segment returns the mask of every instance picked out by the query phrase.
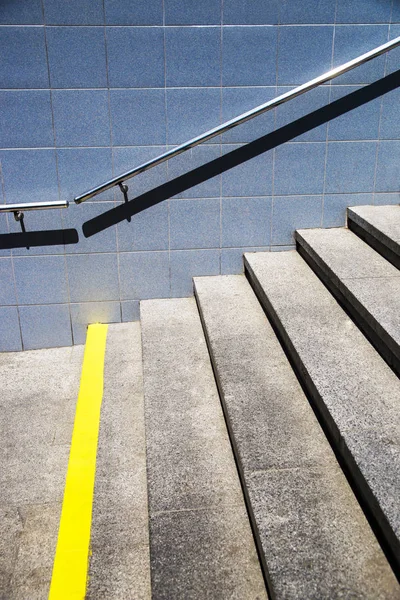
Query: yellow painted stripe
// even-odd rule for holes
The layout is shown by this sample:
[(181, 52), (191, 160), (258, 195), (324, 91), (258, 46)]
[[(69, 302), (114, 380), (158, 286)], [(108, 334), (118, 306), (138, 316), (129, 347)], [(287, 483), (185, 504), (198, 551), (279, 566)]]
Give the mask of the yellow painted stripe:
[(107, 325), (89, 325), (87, 336), (73, 432), (57, 544), (49, 595), (49, 600), (84, 600), (86, 591), (92, 511), (100, 414), (103, 392), (104, 362), (107, 332)]

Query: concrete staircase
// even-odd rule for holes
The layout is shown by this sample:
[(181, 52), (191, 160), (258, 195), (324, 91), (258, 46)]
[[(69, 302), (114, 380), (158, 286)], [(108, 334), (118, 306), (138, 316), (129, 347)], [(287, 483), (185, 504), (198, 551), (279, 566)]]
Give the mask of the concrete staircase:
[[(142, 301), (141, 324), (110, 325), (93, 516), (89, 598), (218, 599), (400, 599), (400, 345), (400, 252), (400, 206), (349, 208), (349, 229), (305, 230), (296, 232), (297, 251), (245, 254), (245, 275), (194, 278), (195, 298)], [(114, 539), (114, 549), (103, 555)], [(110, 414), (117, 410), (117, 425)], [(122, 486), (122, 494), (110, 493)]]

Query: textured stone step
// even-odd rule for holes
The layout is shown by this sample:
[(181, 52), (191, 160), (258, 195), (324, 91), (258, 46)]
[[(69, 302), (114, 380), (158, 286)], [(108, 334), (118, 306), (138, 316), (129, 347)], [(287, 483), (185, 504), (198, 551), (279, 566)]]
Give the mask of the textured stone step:
[(109, 598), (116, 600), (151, 600), (149, 541), (145, 447), (144, 410), (140, 323), (126, 323), (109, 325), (104, 368), (104, 388), (98, 446), (91, 535), (91, 554), (86, 600)]
[(395, 568), (400, 572), (400, 512), (399, 508), (400, 482), (400, 381), (297, 252), (245, 254), (245, 264), (248, 275), (261, 302), (277, 330), (329, 432), (332, 443), (347, 465), (360, 497), (366, 505)]
[(351, 230), (368, 243), (388, 260), (400, 270), (400, 206), (396, 205), (380, 206), (374, 206), (361, 206), (348, 208), (348, 226)]
[(311, 407), (258, 301), (244, 276), (195, 278), (195, 290), (225, 413), (254, 524), (272, 599), (276, 599), (387, 598), (400, 597), (398, 584), (317, 420)]
[(310, 229), (296, 231), (296, 239), (299, 252), (336, 297), (344, 305), (351, 316), (395, 371), (400, 375), (400, 271), (348, 229)]
[(143, 348), (148, 483), (150, 522), (150, 546), (153, 600), (164, 599), (266, 599), (265, 586), (250, 525), (202, 328), (194, 298), (163, 300), (149, 300), (141, 303), (142, 338)]

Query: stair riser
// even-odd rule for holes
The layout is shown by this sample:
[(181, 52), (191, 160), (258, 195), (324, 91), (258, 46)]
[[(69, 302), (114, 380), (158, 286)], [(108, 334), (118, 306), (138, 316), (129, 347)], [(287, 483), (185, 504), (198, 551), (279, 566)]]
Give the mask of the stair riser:
[(387, 519), (343, 439), (335, 422), (332, 418), (328, 410), (282, 324), (246, 258), (244, 256), (245, 273), (250, 283), (277, 335), (297, 375), (303, 386), (336, 455), (379, 541), (397, 577), (400, 582), (400, 543), (393, 531)]
[(299, 253), (345, 310), (384, 359), (400, 378), (400, 346), (393, 340), (379, 323), (365, 308), (325, 263), (319, 257), (301, 236), (296, 235), (296, 246)]
[(380, 241), (377, 237), (369, 232), (362, 226), (355, 221), (349, 213), (348, 218), (348, 228), (359, 237), (390, 262), (398, 269), (400, 269), (400, 257), (394, 252), (385, 244)]

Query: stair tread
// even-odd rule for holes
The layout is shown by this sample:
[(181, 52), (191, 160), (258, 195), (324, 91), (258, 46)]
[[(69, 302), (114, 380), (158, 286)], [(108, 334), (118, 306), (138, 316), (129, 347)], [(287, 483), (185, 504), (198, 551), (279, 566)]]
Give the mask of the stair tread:
[(314, 266), (321, 270), (324, 281), (328, 280), (330, 286), (339, 291), (344, 301), (357, 311), (361, 318), (376, 332), (393, 356), (392, 361), (400, 362), (400, 271), (348, 229), (315, 229), (297, 230), (296, 239), (300, 247)]
[(244, 485), (248, 495), (273, 598), (336, 598), (343, 588), (352, 597), (392, 598), (399, 596), (398, 585), (344, 475), (304, 393), (253, 291), (243, 276), (195, 277), (195, 290), (224, 407)]
[(152, 582), (153, 599), (164, 598), (266, 598), (265, 586), (246, 509), (199, 316), (194, 298), (142, 301), (141, 307), (149, 505)]
[(95, 600), (99, 598), (129, 598), (133, 595), (144, 600), (151, 600), (150, 566), (145, 448), (144, 413), (140, 323), (109, 324), (104, 369), (104, 386), (98, 446), (91, 532), (91, 553), (86, 600)]
[(352, 473), (368, 504), (374, 511), (390, 547), (399, 561), (400, 514), (398, 508), (398, 495), (400, 487), (400, 381), (338, 304), (330, 293), (297, 252), (245, 254), (246, 268), (263, 305), (272, 318), (325, 419), (338, 448), (350, 466)]
[(349, 207), (347, 210), (349, 227), (362, 237), (366, 237), (367, 241), (392, 262), (398, 269), (400, 266), (400, 205), (368, 205), (364, 206)]

